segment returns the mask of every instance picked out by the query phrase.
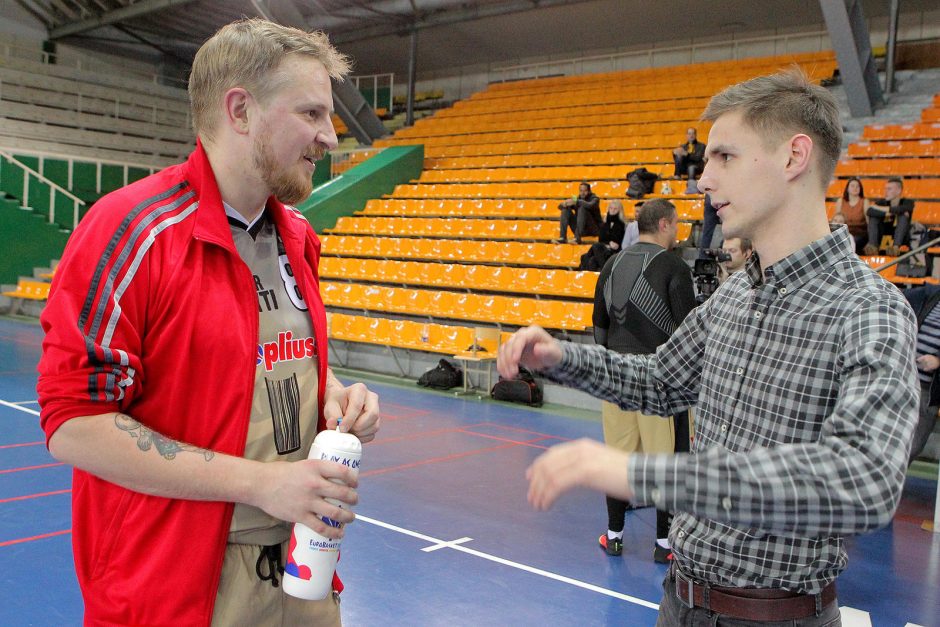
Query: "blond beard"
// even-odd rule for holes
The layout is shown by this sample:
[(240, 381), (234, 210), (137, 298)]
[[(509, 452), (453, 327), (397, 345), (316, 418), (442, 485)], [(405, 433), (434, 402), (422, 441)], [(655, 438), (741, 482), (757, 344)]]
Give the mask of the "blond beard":
[(292, 205), (299, 203), (309, 197), (312, 192), (312, 177), (298, 176), (292, 173), (289, 169), (279, 168), (267, 142), (265, 136), (254, 143), (252, 153), (252, 162), (254, 167), (260, 174), (263, 181), (274, 196), (282, 203)]

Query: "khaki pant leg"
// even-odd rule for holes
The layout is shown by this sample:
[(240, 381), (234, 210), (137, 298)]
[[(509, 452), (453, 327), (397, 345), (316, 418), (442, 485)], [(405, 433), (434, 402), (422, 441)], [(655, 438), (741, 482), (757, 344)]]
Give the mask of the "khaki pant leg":
[[(255, 545), (227, 544), (221, 577), (216, 599), (212, 623), (213, 627), (247, 626), (258, 627), (291, 627), (299, 625), (341, 627), (339, 599), (332, 595), (321, 601), (308, 601), (294, 598), (284, 593), (281, 587), (274, 588), (270, 581), (262, 581), (258, 578), (255, 567), (262, 547)], [(287, 541), (282, 546), (282, 555), (286, 556), (287, 545)]]
[(675, 428), (674, 421), (671, 416), (667, 418), (639, 414), (637, 418), (638, 429), (640, 434), (640, 443), (638, 452), (650, 454), (663, 453), (671, 454), (675, 452)]
[(607, 445), (625, 452), (636, 452), (640, 444), (640, 433), (637, 422), (638, 412), (621, 410), (617, 405), (602, 400), (602, 417), (604, 440)]

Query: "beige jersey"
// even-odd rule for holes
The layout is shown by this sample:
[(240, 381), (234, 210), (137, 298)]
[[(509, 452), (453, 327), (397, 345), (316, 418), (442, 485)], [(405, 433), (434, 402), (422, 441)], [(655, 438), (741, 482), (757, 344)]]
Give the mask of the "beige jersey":
[[(317, 420), (317, 361), (312, 323), (304, 300), (298, 289), (282, 243), (273, 222), (263, 216), (249, 227), (231, 216), (231, 210), (227, 208), (235, 247), (253, 275), (259, 305), (259, 342), (251, 417), (244, 457), (260, 461), (297, 461), (305, 458), (316, 434)], [(268, 545), (286, 541), (290, 532), (290, 524), (272, 517), (258, 508), (236, 503), (228, 542)]]

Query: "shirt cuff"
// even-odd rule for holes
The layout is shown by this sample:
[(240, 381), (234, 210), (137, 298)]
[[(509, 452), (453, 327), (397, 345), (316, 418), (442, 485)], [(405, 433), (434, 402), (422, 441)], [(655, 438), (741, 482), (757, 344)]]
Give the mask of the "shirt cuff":
[(685, 492), (684, 480), (688, 475), (687, 463), (689, 456), (685, 454), (670, 455), (666, 454), (648, 454), (636, 453), (629, 456), (627, 465), (628, 487), (634, 495), (634, 502), (646, 504), (652, 504), (658, 509), (671, 511), (677, 509), (679, 498), (688, 496)]

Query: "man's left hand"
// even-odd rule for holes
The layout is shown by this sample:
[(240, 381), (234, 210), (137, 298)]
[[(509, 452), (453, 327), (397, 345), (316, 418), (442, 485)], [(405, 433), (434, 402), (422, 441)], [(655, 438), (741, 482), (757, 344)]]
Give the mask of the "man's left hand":
[(378, 396), (372, 392), (362, 383), (356, 383), (345, 387), (335, 381), (327, 385), (324, 408), (327, 429), (335, 429), (341, 417), (340, 431), (351, 433), (359, 438), (361, 442), (365, 443), (373, 440), (380, 426), (380, 414)]

